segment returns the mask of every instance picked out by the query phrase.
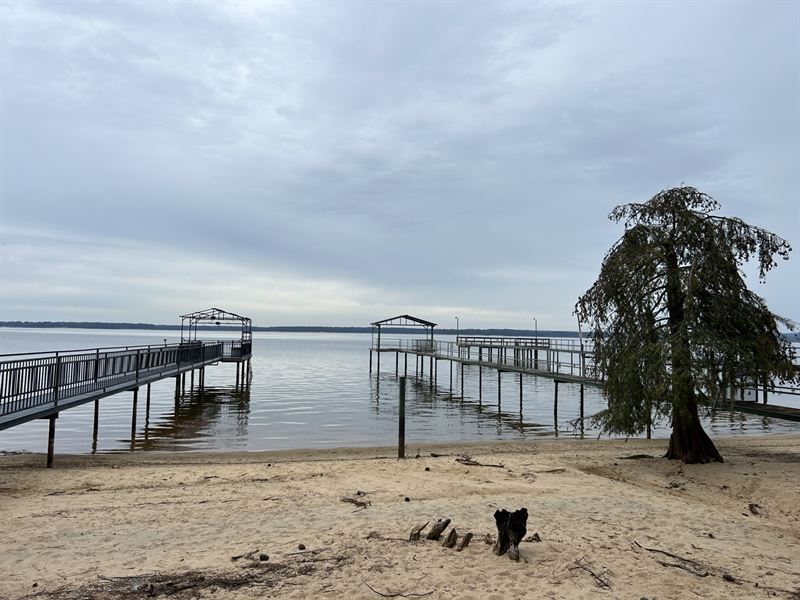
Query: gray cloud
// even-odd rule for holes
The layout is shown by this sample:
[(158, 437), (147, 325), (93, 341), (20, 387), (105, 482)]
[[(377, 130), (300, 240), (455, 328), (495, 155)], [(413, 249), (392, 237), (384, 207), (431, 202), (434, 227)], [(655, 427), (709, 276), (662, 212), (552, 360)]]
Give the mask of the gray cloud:
[[(62, 319), (81, 313), (92, 319), (165, 321), (186, 310), (216, 303), (251, 312), (259, 323), (355, 324), (414, 307), (423, 316), (449, 322), (457, 310), (465, 326), (528, 326), (534, 313), (542, 327), (572, 327), (571, 309), (577, 295), (591, 284), (604, 252), (621, 231), (604, 218), (615, 204), (644, 200), (663, 188), (685, 182), (717, 196), (726, 212), (772, 229), (799, 247), (800, 160), (798, 6), (793, 3), (298, 3), (51, 3), (2, 4), (2, 256), (1, 319)], [(759, 289), (777, 311), (800, 321), (800, 257), (796, 256)]]

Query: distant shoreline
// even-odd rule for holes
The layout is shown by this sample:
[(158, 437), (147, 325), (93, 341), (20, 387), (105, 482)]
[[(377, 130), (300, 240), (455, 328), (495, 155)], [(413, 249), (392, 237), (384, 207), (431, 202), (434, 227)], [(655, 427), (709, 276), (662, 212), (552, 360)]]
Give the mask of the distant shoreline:
[[(95, 322), (43, 321), (0, 321), (0, 328), (71, 329), (126, 330), (157, 330), (180, 331), (181, 325), (169, 324)], [(532, 330), (501, 328), (466, 328), (458, 330), (460, 335), (489, 336), (507, 336), (557, 338), (579, 338), (579, 333), (575, 331), (555, 330)], [(252, 331), (257, 332), (300, 333), (371, 333), (373, 328), (366, 326), (253, 326)], [(382, 327), (382, 334), (406, 334), (419, 332), (413, 328), (398, 328)], [(224, 325), (196, 326), (196, 329), (206, 331), (217, 330), (238, 331), (240, 327)], [(784, 337), (793, 342), (800, 342), (800, 333), (783, 332)], [(436, 328), (435, 334), (455, 335), (457, 330), (450, 328)], [(589, 338), (592, 334), (586, 333), (584, 338)]]
[[(175, 330), (180, 331), (181, 325), (170, 324), (90, 322), (33, 321), (0, 321), (0, 327), (13, 328), (27, 328), (46, 329), (50, 328), (123, 330)], [(251, 329), (256, 332), (309, 333), (371, 333), (372, 328), (368, 326), (353, 327), (313, 326), (255, 326)], [(470, 328), (458, 330), (461, 335), (496, 335), (533, 337), (538, 333), (533, 330), (494, 328), (483, 329)], [(539, 330), (538, 337), (578, 337), (578, 332), (572, 331), (550, 330)], [(235, 326), (197, 326), (197, 330), (222, 330), (237, 331), (241, 328)], [(396, 334), (401, 333), (414, 333), (415, 329), (383, 327), (382, 333)], [(446, 328), (437, 328), (434, 333), (452, 335), (457, 333), (456, 329)]]

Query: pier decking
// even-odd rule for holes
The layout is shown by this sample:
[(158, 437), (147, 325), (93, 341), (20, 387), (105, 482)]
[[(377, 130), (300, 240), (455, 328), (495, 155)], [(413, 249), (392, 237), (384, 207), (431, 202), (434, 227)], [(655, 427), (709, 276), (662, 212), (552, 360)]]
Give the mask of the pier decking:
[(198, 370), (202, 382), (204, 367), (220, 362), (240, 362), (251, 355), (251, 342), (229, 341), (189, 342), (169, 345), (116, 347), (42, 353), (32, 353), (0, 356), (0, 431), (34, 419), (48, 417), (61, 411), (120, 392), (136, 390), (140, 387), (167, 378)]
[[(53, 465), (55, 422), (60, 412), (94, 401), (94, 435), (96, 440), (100, 399), (126, 391), (132, 391), (132, 438), (136, 428), (136, 416), (139, 388), (146, 385), (148, 414), (150, 403), (150, 387), (152, 383), (174, 376), (176, 402), (186, 385), (186, 375), (190, 374), (190, 386), (194, 388), (195, 372), (197, 370), (199, 389), (204, 389), (205, 367), (222, 362), (236, 362), (236, 388), (245, 384), (252, 354), (251, 319), (215, 308), (182, 315), (181, 343), (159, 345), (112, 347), (62, 351), (0, 355), (0, 431), (37, 419), (49, 419), (47, 467)], [(196, 339), (198, 324), (211, 322), (218, 325), (223, 321), (236, 321), (242, 324), (241, 340), (201, 341)]]
[[(425, 358), (429, 358), (428, 373), (433, 386), (438, 383), (438, 361), (448, 361), (461, 367), (461, 394), (463, 398), (464, 366), (478, 366), (479, 396), (482, 392), (483, 369), (487, 368), (497, 372), (498, 380), (497, 392), (499, 407), (501, 390), (501, 373), (519, 373), (519, 395), (522, 402), (522, 375), (549, 378), (555, 382), (554, 412), (558, 410), (558, 383), (574, 383), (580, 385), (580, 415), (583, 420), (583, 386), (604, 386), (603, 381), (594, 364), (592, 340), (536, 337), (478, 336), (457, 336), (456, 341), (435, 341), (432, 334), (433, 324), (428, 324), (431, 333), (426, 333), (424, 339), (389, 339), (374, 336), (370, 349), (370, 373), (372, 369), (372, 352), (376, 352), (379, 371), (381, 353), (395, 353), (395, 375), (400, 373), (399, 355), (404, 354), (403, 374), (408, 374), (407, 358), (409, 354), (415, 357), (414, 373), (425, 375)], [(729, 389), (729, 397), (718, 405), (718, 409), (727, 409), (780, 419), (800, 421), (800, 409), (766, 403), (768, 392), (800, 396), (800, 387), (789, 385), (772, 385), (769, 390), (745, 384)], [(756, 398), (761, 397), (761, 402), (736, 399), (736, 395), (744, 396), (745, 390), (750, 390)], [(450, 373), (450, 387), (452, 393), (452, 367)], [(405, 319), (414, 319), (405, 315)]]

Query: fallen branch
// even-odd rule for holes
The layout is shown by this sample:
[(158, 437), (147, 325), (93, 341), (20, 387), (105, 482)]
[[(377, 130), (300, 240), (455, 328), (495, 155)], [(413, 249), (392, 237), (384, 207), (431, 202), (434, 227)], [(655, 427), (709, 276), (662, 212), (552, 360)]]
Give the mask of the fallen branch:
[(491, 464), (483, 463), (473, 460), (470, 456), (466, 455), (460, 455), (454, 460), (457, 462), (469, 466), (481, 466), (486, 467), (505, 468), (504, 464)]
[(431, 595), (435, 591), (433, 590), (428, 592), (420, 593), (382, 593), (376, 590), (367, 583), (365, 582), (361, 582), (372, 591), (382, 597), (388, 598), (401, 597), (423, 597)]
[(589, 573), (594, 579), (598, 586), (604, 589), (611, 589), (611, 584), (606, 575), (607, 570), (605, 570), (599, 574), (595, 573), (591, 568), (585, 564), (585, 556), (575, 560), (575, 567), (571, 567), (572, 570), (579, 568)]
[(370, 504), (370, 502), (357, 500), (358, 499), (347, 497), (342, 497), (340, 502), (350, 503), (356, 506), (360, 510), (365, 510)]
[(695, 560), (686, 558), (666, 551), (654, 548), (648, 548), (641, 545), (636, 541), (632, 542), (638, 547), (649, 552), (661, 554), (680, 561), (680, 563), (672, 563), (661, 561), (656, 561), (663, 566), (679, 568), (699, 577), (705, 577), (709, 575), (709, 573), (701, 563)]

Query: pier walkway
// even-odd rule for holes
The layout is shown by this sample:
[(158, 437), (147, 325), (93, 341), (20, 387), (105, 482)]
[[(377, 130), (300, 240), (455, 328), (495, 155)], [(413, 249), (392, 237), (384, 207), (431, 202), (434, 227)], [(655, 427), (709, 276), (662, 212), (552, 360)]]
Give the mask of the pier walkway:
[[(229, 362), (236, 363), (236, 389), (245, 384), (252, 354), (252, 319), (215, 308), (211, 308), (181, 316), (181, 342), (172, 344), (132, 346), (0, 355), (0, 431), (37, 419), (49, 419), (47, 466), (53, 466), (55, 423), (60, 412), (95, 401), (93, 431), (96, 440), (100, 399), (126, 391), (133, 391), (132, 414), (132, 439), (135, 432), (139, 388), (146, 385), (147, 411), (149, 416), (150, 384), (174, 376), (176, 404), (189, 374), (192, 389), (197, 370), (199, 389), (204, 388), (206, 366)], [(198, 326), (210, 323), (218, 325), (226, 321), (239, 322), (242, 328), (240, 340), (197, 341)]]
[(136, 391), (140, 387), (170, 377), (175, 377), (199, 369), (202, 382), (204, 367), (221, 362), (238, 362), (249, 357), (251, 353), (251, 342), (231, 341), (202, 342), (198, 341), (166, 345), (117, 347), (9, 355), (0, 355), (0, 431), (34, 419), (46, 418), (61, 411), (123, 391)]
[[(565, 338), (486, 336), (457, 336), (456, 341), (435, 341), (431, 334), (422, 339), (388, 339), (373, 335), (373, 341), (370, 348), (370, 373), (373, 365), (372, 352), (377, 356), (377, 371), (381, 369), (381, 354), (395, 353), (394, 370), (396, 375), (408, 373), (408, 354), (414, 357), (413, 372), (422, 377), (425, 373), (425, 359), (428, 358), (428, 374), (433, 385), (438, 383), (438, 361), (449, 361), (451, 365), (449, 377), (451, 393), (453, 380), (452, 364), (460, 365), (461, 373), (460, 381), (462, 398), (464, 393), (464, 367), (478, 366), (479, 398), (481, 393), (484, 368), (497, 371), (498, 407), (500, 402), (502, 373), (519, 373), (519, 399), (521, 405), (523, 392), (522, 377), (526, 375), (548, 378), (555, 382), (554, 412), (558, 410), (558, 383), (574, 383), (580, 385), (580, 415), (583, 420), (583, 398), (584, 386), (604, 386), (595, 365), (591, 340)], [(773, 385), (768, 389), (744, 383), (729, 389), (728, 397), (717, 405), (717, 409), (727, 409), (780, 419), (800, 421), (800, 408), (767, 404), (768, 392), (800, 396), (800, 387), (789, 385)], [(756, 401), (743, 400), (746, 392)], [(401, 368), (400, 359), (402, 353), (404, 360)]]

